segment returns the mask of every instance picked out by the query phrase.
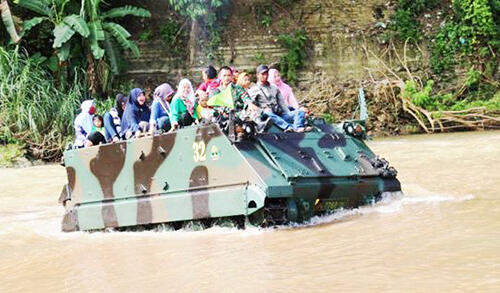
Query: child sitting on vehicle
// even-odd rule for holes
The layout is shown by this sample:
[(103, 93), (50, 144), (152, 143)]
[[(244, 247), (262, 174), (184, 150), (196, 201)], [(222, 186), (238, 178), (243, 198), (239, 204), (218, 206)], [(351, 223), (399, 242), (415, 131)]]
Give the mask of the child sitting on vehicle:
[(212, 118), (214, 113), (214, 109), (211, 108), (207, 103), (209, 99), (208, 96), (204, 95), (206, 96), (200, 96), (196, 109), (197, 117), (198, 115), (199, 120), (202, 120), (206, 122), (210, 122)]
[(103, 118), (101, 115), (94, 115), (93, 120), (93, 124), (91, 132), (87, 139), (86, 144), (87, 147), (106, 143), (105, 135), (105, 131), (104, 127)]

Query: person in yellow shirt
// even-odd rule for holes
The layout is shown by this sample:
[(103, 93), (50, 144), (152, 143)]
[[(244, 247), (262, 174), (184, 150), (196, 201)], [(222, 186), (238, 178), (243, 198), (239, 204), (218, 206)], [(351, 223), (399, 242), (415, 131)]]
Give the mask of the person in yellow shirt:
[(213, 116), (214, 110), (212, 107), (208, 106), (207, 102), (209, 100), (208, 96), (200, 96), (197, 107), (196, 108), (197, 115), (199, 120), (203, 120), (207, 122), (211, 121)]

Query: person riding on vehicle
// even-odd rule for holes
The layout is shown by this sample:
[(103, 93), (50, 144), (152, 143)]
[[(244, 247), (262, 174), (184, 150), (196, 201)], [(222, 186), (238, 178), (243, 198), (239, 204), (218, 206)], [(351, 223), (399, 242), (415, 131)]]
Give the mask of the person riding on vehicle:
[(129, 100), (126, 106), (123, 116), (120, 135), (128, 139), (132, 137), (132, 136), (139, 137), (145, 132), (149, 129), (150, 111), (149, 107), (146, 103), (146, 98), (145, 93), (142, 89), (138, 88), (134, 88), (130, 93)]
[(193, 88), (191, 82), (187, 79), (182, 79), (179, 83), (176, 93), (172, 100), (171, 107), (171, 120), (172, 130), (182, 127), (188, 126), (194, 123), (198, 118), (197, 114), (195, 110), (195, 100)]
[(154, 94), (154, 100), (151, 106), (150, 129), (150, 133), (153, 134), (157, 130), (169, 131), (171, 127), (170, 118), (170, 114), (171, 110), (170, 107), (170, 103), (175, 92), (171, 86), (167, 83), (163, 83), (155, 89)]
[(305, 112), (301, 110), (290, 111), (279, 90), (276, 86), (272, 85), (268, 82), (268, 74), (269, 68), (264, 65), (259, 65), (256, 70), (257, 80), (257, 84), (249, 90), (249, 94), (252, 99), (254, 104), (263, 110), (264, 115), (270, 118), (276, 126), (287, 132), (299, 132), (310, 131), (311, 127), (305, 127)]

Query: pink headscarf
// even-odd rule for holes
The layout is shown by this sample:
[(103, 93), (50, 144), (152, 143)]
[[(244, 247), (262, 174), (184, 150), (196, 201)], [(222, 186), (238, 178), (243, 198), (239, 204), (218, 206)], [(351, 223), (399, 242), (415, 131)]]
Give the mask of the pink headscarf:
[(290, 106), (297, 110), (300, 108), (300, 107), (296, 98), (293, 93), (293, 92), (292, 88), (281, 80), (280, 76), (278, 80), (276, 80), (276, 76), (280, 72), (276, 69), (270, 69), (269, 71), (268, 82), (278, 87), (284, 99), (288, 106)]

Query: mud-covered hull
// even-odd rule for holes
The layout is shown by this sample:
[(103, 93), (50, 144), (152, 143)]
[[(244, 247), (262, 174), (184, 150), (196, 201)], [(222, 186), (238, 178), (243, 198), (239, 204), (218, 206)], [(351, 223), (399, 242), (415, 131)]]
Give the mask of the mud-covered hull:
[(290, 221), (297, 222), (304, 221), (316, 214), (343, 208), (354, 207), (375, 201), (385, 192), (401, 191), (399, 182), (385, 162), (377, 158), (361, 140), (343, 133), (339, 128), (328, 125), (318, 126), (314, 132), (302, 134), (273, 131), (234, 143), (214, 124), (185, 128), (173, 133), (81, 149), (69, 150), (64, 153), (64, 161), (68, 177), (68, 184), (64, 186), (60, 199), (66, 210), (62, 225), (62, 231), (97, 230), (109, 228), (130, 227), (164, 223), (178, 223), (186, 221), (249, 217), (259, 225), (272, 225)]

